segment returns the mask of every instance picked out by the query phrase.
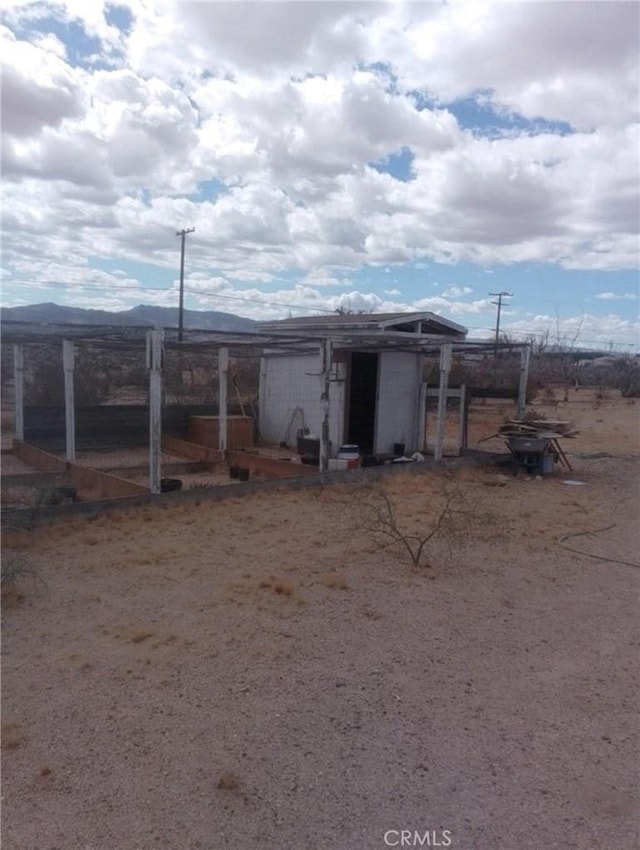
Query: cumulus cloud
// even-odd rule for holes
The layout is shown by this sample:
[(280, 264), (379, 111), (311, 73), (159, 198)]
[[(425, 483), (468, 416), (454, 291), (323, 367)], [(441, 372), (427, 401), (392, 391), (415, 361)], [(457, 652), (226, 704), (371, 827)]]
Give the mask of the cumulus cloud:
[(473, 288), (466, 286), (461, 286), (455, 285), (449, 287), (443, 291), (442, 296), (446, 298), (460, 298), (473, 292)]
[(19, 41), (3, 26), (0, 30), (0, 48), (3, 54), (3, 68), (1, 94), (2, 118), (2, 133), (10, 136), (27, 137), (38, 134), (44, 127), (58, 127), (64, 119), (81, 115), (83, 107), (83, 96), (80, 77), (58, 54), (57, 47), (52, 48), (49, 42), (40, 40), (40, 47)]
[[(52, 4), (5, 3), (3, 100), (4, 254), (12, 269), (27, 261), (34, 281), (53, 259), (87, 271), (96, 256), (176, 268), (177, 228), (195, 226), (189, 241), (189, 263), (199, 298), (248, 293), (260, 300), (260, 284), (274, 288), (285, 274), (299, 283), (278, 288), (275, 304), (300, 299), (306, 307), (366, 309), (408, 309), (427, 302), (403, 302), (398, 289), (359, 292), (354, 272), (399, 264), (472, 263), (490, 274), (499, 265), (528, 262), (604, 272), (637, 267), (639, 167), (637, 33), (638, 6), (634, 3), (362, 3), (356, 2), (196, 3), (132, 0), (118, 5), (128, 26), (116, 26), (111, 3), (66, 0)], [(456, 103), (471, 98), (512, 119), (509, 131), (470, 129)], [(451, 286), (423, 307), (461, 315), (486, 310), (485, 299), (470, 300), (471, 287)], [(47, 18), (82, 27), (87, 55), (77, 57), (83, 42), (66, 42), (47, 28)], [(630, 297), (603, 284), (599, 300), (631, 301)], [(401, 151), (410, 164), (404, 174), (393, 170), (393, 161)], [(570, 124), (574, 131), (558, 133), (554, 120)]]

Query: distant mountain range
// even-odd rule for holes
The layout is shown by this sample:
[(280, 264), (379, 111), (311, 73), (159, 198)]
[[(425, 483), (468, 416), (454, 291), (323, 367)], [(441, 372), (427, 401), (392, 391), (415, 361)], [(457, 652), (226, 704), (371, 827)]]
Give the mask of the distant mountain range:
[[(147, 305), (139, 305), (126, 311), (114, 312), (64, 306), (53, 303), (43, 303), (9, 308), (0, 308), (0, 322), (18, 321), (41, 324), (96, 325), (106, 325), (122, 327), (145, 327), (176, 328), (178, 324), (178, 308)], [(229, 313), (214, 311), (184, 310), (183, 321), (185, 329), (225, 331), (251, 331), (256, 324), (253, 320)]]

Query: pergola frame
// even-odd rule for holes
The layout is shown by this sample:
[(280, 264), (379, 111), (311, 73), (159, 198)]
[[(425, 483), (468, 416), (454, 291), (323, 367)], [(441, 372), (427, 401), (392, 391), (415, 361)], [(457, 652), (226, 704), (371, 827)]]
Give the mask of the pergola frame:
[(408, 352), (430, 356), (439, 355), (439, 387), (434, 458), (442, 461), (448, 383), (453, 355), (469, 353), (479, 354), (500, 351), (519, 351), (521, 358), (517, 408), (518, 417), (524, 415), (531, 348), (529, 344), (476, 341), (434, 334), (408, 334), (400, 331), (376, 330), (364, 327), (346, 329), (338, 325), (326, 329), (292, 333), (287, 331), (233, 332), (198, 330), (184, 331), (184, 339), (180, 343), (176, 328), (160, 329), (134, 327), (41, 324), (9, 321), (2, 323), (2, 343), (14, 345), (15, 415), (17, 439), (24, 439), (24, 345), (62, 345), (65, 389), (66, 453), (69, 462), (75, 458), (75, 430), (73, 404), (74, 344), (91, 345), (94, 349), (117, 350), (146, 347), (150, 384), (150, 488), (152, 493), (160, 493), (162, 358), (163, 351), (174, 350), (185, 352), (206, 351), (216, 352), (219, 365), (219, 409), (220, 426), (219, 448), (223, 456), (227, 446), (227, 381), (229, 355), (238, 358), (258, 358), (264, 355), (321, 354), (323, 381), (321, 395), (323, 418), (320, 439), (320, 472), (329, 469), (329, 423), (332, 350), (373, 352), (393, 351)]

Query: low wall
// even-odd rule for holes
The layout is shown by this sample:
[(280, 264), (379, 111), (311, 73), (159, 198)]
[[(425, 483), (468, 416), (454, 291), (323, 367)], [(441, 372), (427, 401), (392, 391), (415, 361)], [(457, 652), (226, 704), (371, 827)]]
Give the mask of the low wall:
[[(221, 501), (229, 498), (234, 499), (250, 496), (254, 493), (305, 490), (310, 487), (325, 487), (331, 484), (351, 484), (373, 483), (384, 477), (406, 473), (420, 475), (429, 474), (436, 470), (478, 466), (489, 469), (501, 468), (505, 462), (511, 463), (510, 458), (504, 454), (476, 451), (472, 451), (461, 457), (439, 463), (428, 457), (424, 463), (406, 464), (387, 464), (381, 467), (363, 468), (299, 477), (291, 477), (287, 480), (252, 481), (231, 487), (218, 486), (202, 489), (190, 489), (155, 495), (149, 493), (117, 502), (110, 500), (44, 507), (39, 511), (38, 524), (48, 524), (74, 517), (85, 516), (95, 516), (110, 512), (151, 506), (163, 508), (175, 503), (183, 504)], [(33, 522), (33, 513), (30, 509), (16, 508), (2, 508), (1, 513), (2, 527), (29, 528)], [(301, 465), (291, 463), (291, 467)], [(309, 467), (313, 473), (315, 468)]]

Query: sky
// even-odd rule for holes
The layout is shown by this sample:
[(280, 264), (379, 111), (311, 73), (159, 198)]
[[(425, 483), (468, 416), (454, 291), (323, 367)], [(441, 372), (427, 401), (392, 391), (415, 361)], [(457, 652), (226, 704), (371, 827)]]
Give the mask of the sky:
[(55, 3), (0, 0), (2, 56), (2, 303), (6, 306), (46, 302), (120, 311), (141, 303), (178, 306), (181, 229), (196, 228), (185, 239), (185, 307), (269, 319), (336, 311), (433, 311), (469, 328), (471, 337), (489, 337), (496, 326), (496, 293), (505, 292), (500, 329), (516, 340), (548, 334), (550, 340), (629, 353), (638, 351), (640, 166), (639, 95), (640, 4), (636, 2), (304, 2), (176, 2), (172, 0), (59, 0)]

